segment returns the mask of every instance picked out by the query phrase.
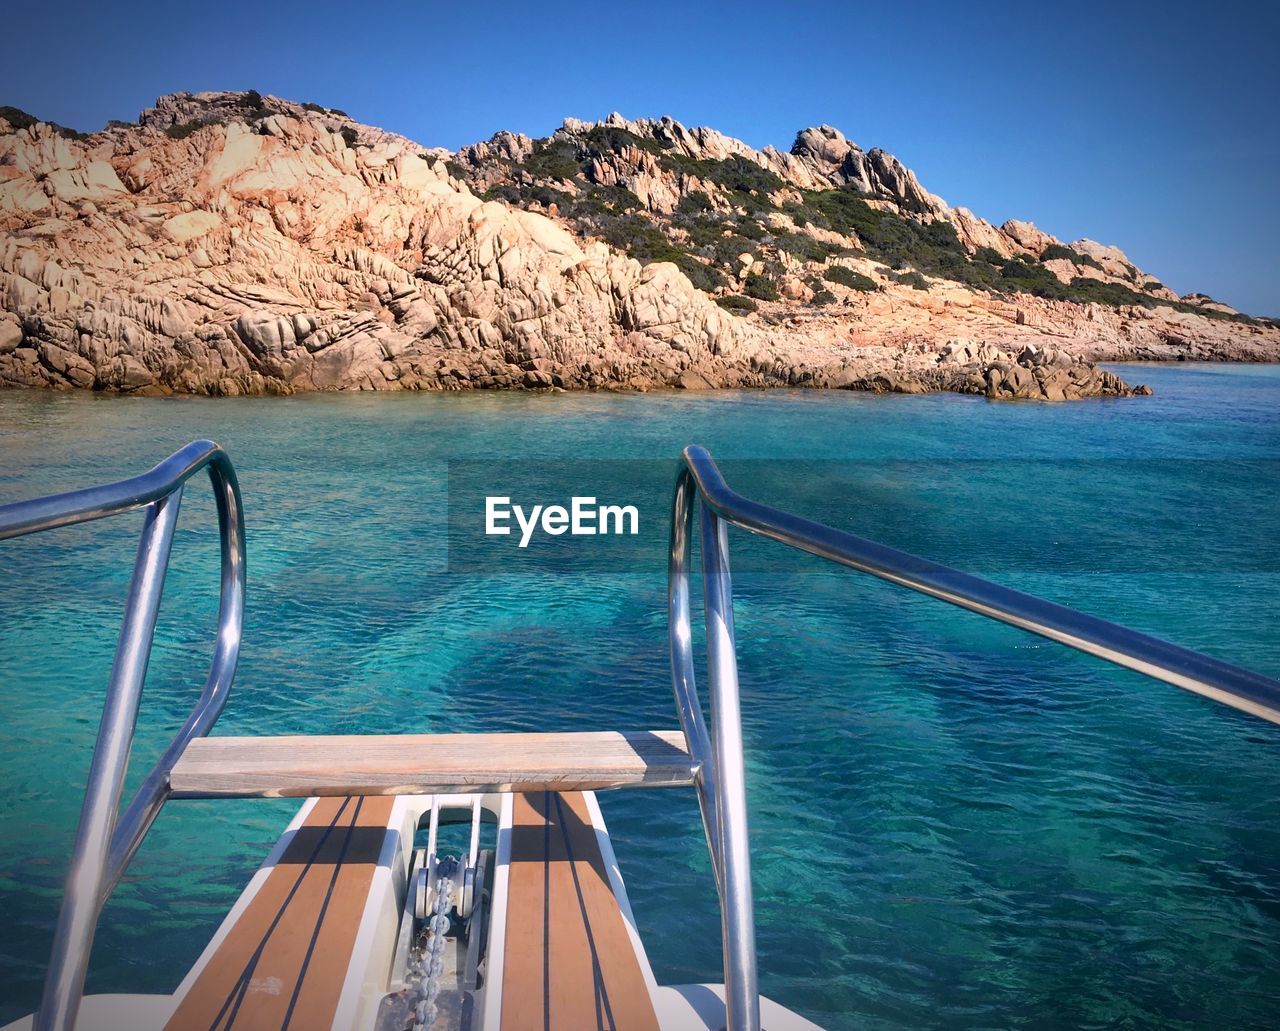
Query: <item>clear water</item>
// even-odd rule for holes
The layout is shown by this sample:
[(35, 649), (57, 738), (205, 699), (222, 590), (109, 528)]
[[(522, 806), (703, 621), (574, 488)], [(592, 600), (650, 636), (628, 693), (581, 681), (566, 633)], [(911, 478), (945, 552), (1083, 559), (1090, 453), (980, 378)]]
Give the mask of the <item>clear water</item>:
[[(331, 396), (253, 400), (127, 400), (31, 393), (0, 393), (0, 499), (8, 500), (134, 473), (197, 435), (219, 439), (237, 461), (249, 514), (250, 596), (242, 667), (220, 733), (668, 727), (675, 724), (665, 657), (665, 572), (659, 562), (580, 573), (447, 571), (445, 460), (603, 458), (673, 459), (694, 440), (726, 459), (787, 459), (787, 464), (740, 463), (734, 486), (852, 529), (1280, 676), (1280, 367), (1143, 368), (1154, 398), (1057, 406), (1001, 404), (954, 396), (874, 397), (848, 393), (608, 396)], [(1073, 1026), (1274, 1027), (1280, 1020), (1280, 740), (1277, 729), (909, 593), (806, 560), (782, 570), (753, 560), (762, 544), (734, 537), (737, 598), (763, 990), (829, 1028)], [(31, 1010), (36, 1001), (139, 523), (133, 517), (0, 545), (0, 1021)], [(168, 806), (102, 919), (89, 990), (171, 991), (294, 809), (289, 802), (177, 803)], [(719, 980), (718, 915), (693, 795), (670, 792), (607, 795), (601, 799), (659, 980)], [(187, 494), (136, 746), (135, 779), (181, 720), (203, 678), (214, 611), (212, 508), (200, 483)]]

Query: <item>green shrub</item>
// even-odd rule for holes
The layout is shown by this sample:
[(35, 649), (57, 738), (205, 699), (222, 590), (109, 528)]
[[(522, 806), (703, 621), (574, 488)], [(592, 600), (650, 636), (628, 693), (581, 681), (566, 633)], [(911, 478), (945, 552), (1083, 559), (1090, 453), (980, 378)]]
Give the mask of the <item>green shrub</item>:
[(89, 134), (38, 118), (21, 109), (8, 105), (0, 107), (0, 115), (17, 130), (25, 129), (40, 122), (47, 124), (59, 135), (65, 138), (80, 140), (86, 140)]
[(928, 283), (924, 276), (917, 271), (912, 270), (902, 272), (894, 274), (890, 277), (900, 284), (906, 285), (918, 290), (928, 290)]
[(353, 148), (357, 145), (358, 139), (358, 132), (351, 126), (343, 126), (339, 131), (348, 148)]
[(629, 213), (610, 218), (597, 226), (596, 231), (610, 246), (623, 251), (644, 265), (660, 262), (670, 262), (676, 265), (699, 290), (712, 291), (724, 285), (726, 280), (720, 271), (701, 262), (693, 255), (672, 243), (665, 234), (646, 217)]
[(778, 248), (805, 261), (816, 262), (824, 262), (831, 257), (848, 249), (817, 240), (805, 233), (797, 233), (778, 231), (775, 237), (775, 243)]
[[(623, 213), (637, 205), (636, 199), (626, 191), (615, 192), (617, 188), (606, 188), (588, 184), (573, 198), (571, 210), (565, 212), (566, 217), (572, 217), (582, 231), (602, 235), (599, 231), (599, 226), (613, 217), (617, 213)], [(532, 188), (527, 181), (520, 184), (520, 188), (527, 196)], [(618, 193), (626, 193), (631, 199), (631, 204), (619, 203), (621, 198)]]
[(823, 278), (830, 282), (839, 284), (858, 291), (873, 292), (879, 289), (878, 284), (870, 277), (843, 266), (834, 266), (823, 271)]
[(550, 178), (558, 180), (567, 180), (575, 178), (582, 172), (574, 144), (564, 139), (549, 138), (535, 142), (532, 152), (522, 166), (531, 175), (537, 178)]
[(1004, 264), (1000, 274), (1000, 286), (1006, 289), (1022, 292), (1044, 297), (1056, 297), (1061, 295), (1062, 285), (1057, 276), (1042, 264), (1031, 259), (1011, 258)]
[[(754, 253), (757, 249), (753, 241), (737, 234), (738, 225), (734, 223), (699, 221), (686, 226), (689, 236), (689, 246), (695, 253), (720, 265), (735, 266), (739, 255), (746, 253)], [(730, 229), (729, 235), (725, 235), (726, 228)]]
[(620, 154), (628, 147), (635, 147), (653, 154), (661, 154), (667, 149), (661, 142), (649, 138), (641, 137), (627, 130), (613, 126), (601, 125), (593, 128), (584, 134), (583, 139), (586, 144), (595, 154), (606, 153)]
[(1075, 250), (1062, 244), (1055, 243), (1050, 245), (1040, 254), (1040, 261), (1045, 262), (1052, 260), (1067, 260), (1077, 265), (1087, 265), (1101, 270), (1101, 263), (1090, 255)]
[(250, 90), (241, 95), (239, 103), (241, 107), (252, 110), (263, 108), (263, 97), (255, 90)]
[(704, 191), (692, 191), (680, 198), (676, 210), (677, 214), (691, 216), (714, 212), (714, 206), (709, 196)]
[(754, 193), (765, 195), (782, 190), (786, 185), (778, 176), (764, 168), (740, 156), (735, 156), (717, 163), (708, 178), (736, 193)]
[(205, 126), (207, 123), (200, 121), (193, 121), (170, 126), (164, 130), (166, 135), (172, 139), (179, 140), (186, 138)]
[(584, 207), (603, 212), (609, 217), (616, 212), (631, 212), (640, 208), (639, 198), (626, 188), (616, 185), (603, 186), (590, 183), (583, 196)]
[[(1088, 302), (1094, 302), (1112, 306), (1134, 305), (1150, 307), (1157, 302), (1148, 295), (1137, 292), (1123, 285), (1075, 276), (1065, 289), (1067, 299)], [(1189, 309), (1194, 310), (1194, 306), (1184, 306)]]
[(811, 301), (812, 304), (818, 306), (825, 306), (836, 302), (837, 298), (829, 289), (822, 288), (815, 291), (814, 295)]
[(550, 208), (553, 204), (563, 210), (571, 201), (571, 196), (563, 191), (549, 187), (537, 186), (530, 191), (531, 199), (545, 208)]
[(29, 129), (41, 120), (21, 108), (12, 108), (7, 104), (0, 106), (0, 117), (16, 129)]
[(304, 102), (301, 106), (305, 111), (316, 113), (326, 113), (326, 109), (322, 106), (313, 102)]
[(771, 279), (759, 274), (752, 274), (747, 276), (744, 285), (744, 291), (748, 296), (757, 300), (772, 301), (778, 300), (780, 296), (777, 286)]
[(1040, 256), (1040, 260), (1044, 261), (1055, 260), (1067, 260), (1075, 263), (1082, 255), (1078, 255), (1075, 251), (1061, 244), (1054, 243), (1046, 247)]
[[(699, 246), (717, 246), (721, 241), (733, 238), (743, 239), (734, 232), (738, 226), (723, 221), (707, 220), (697, 220), (685, 224), (690, 237), (691, 242)], [(730, 231), (727, 236), (726, 230)]]
[(945, 275), (970, 264), (968, 256), (952, 225), (944, 220), (922, 224), (893, 213), (871, 207), (853, 190), (845, 188), (809, 193), (807, 199), (809, 204), (831, 228), (846, 235), (854, 234), (862, 241), (869, 254), (892, 266), (909, 266), (925, 272)]
[(734, 267), (740, 264), (740, 256), (745, 253), (752, 253), (755, 249), (750, 241), (738, 236), (718, 237), (718, 243), (709, 249), (711, 253), (706, 256), (719, 264)]
[(724, 275), (718, 268), (703, 263), (686, 252), (678, 252), (680, 257), (672, 259), (695, 287), (706, 292), (711, 292), (726, 285), (727, 281)]
[(715, 183), (731, 192), (731, 201), (751, 213), (771, 208), (770, 195), (784, 188), (786, 184), (777, 176), (760, 166), (739, 156), (722, 160), (694, 159), (673, 151), (666, 151), (659, 160), (660, 167), (669, 172), (678, 172)]
[(735, 312), (741, 312), (746, 313), (758, 311), (758, 305), (751, 298), (740, 295), (729, 295), (715, 298), (716, 303), (723, 308)]
[(10, 123), (15, 129), (19, 130), (27, 128), (38, 123), (40, 119), (19, 108), (5, 105), (0, 107), (0, 116)]
[(508, 184), (496, 184), (480, 194), (481, 198), (486, 201), (499, 201), (514, 206), (520, 206), (525, 200), (523, 193), (515, 186)]

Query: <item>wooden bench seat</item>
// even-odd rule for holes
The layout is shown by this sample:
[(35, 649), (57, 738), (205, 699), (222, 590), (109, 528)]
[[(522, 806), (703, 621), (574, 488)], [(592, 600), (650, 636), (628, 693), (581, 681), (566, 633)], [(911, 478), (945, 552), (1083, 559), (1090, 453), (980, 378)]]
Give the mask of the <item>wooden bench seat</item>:
[(693, 783), (692, 763), (681, 731), (509, 733), (196, 738), (190, 743), (169, 774), (173, 797), (335, 796), (525, 791), (576, 791), (623, 787), (687, 786)]
[(246, 906), (237, 916), (178, 1002), (165, 1031), (312, 1031), (332, 1026), (375, 873), (387, 839), (394, 798), (388, 797), (319, 798), (289, 841)]
[(511, 1031), (657, 1031), (658, 1024), (647, 981), (610, 880), (586, 798), (577, 792), (524, 794), (514, 796), (502, 977), (501, 1030)]

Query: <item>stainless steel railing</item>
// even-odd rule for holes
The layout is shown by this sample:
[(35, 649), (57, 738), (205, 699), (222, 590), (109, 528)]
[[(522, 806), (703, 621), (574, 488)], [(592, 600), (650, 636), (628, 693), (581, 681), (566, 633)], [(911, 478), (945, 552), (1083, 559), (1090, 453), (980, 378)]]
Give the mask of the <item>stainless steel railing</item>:
[[(144, 509), (144, 522), (117, 649), (107, 691), (40, 1006), (34, 1020), (35, 1031), (70, 1031), (75, 1025), (99, 913), (169, 795), (169, 773), (191, 739), (207, 734), (221, 712), (234, 679), (242, 632), (245, 580), (245, 545), (242, 504), (234, 469), (224, 450), (209, 440), (192, 442), (145, 474), (116, 483), (0, 507), (0, 540)], [(221, 545), (221, 592), (214, 654), (205, 686), (188, 719), (142, 783), (122, 815), (118, 813), (184, 483), (202, 469), (207, 469), (215, 493)]]
[[(721, 904), (728, 1029), (732, 1031), (758, 1031), (760, 1026), (742, 738), (726, 527), (735, 526), (1045, 637), (1280, 724), (1280, 682), (1138, 632), (747, 499), (731, 490), (705, 448), (686, 447), (674, 494), (669, 563), (669, 643), (676, 704), (696, 768), (695, 782)], [(689, 591), (690, 553), (695, 502), (700, 526), (712, 729), (708, 732), (696, 690)]]

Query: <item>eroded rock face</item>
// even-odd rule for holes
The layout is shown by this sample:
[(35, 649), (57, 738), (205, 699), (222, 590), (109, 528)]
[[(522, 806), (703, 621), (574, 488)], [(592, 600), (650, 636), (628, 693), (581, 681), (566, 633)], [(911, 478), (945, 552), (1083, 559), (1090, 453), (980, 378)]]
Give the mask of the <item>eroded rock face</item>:
[[(447, 389), (463, 387), (667, 385), (693, 365), (719, 366), (764, 345), (761, 330), (722, 311), (669, 265), (642, 266), (599, 245), (584, 244), (546, 217), (482, 201), (448, 175), (441, 160), (406, 139), (363, 127), (331, 131), (343, 119), (268, 98), (256, 120), (218, 120), (242, 110), (237, 94), (163, 100), (136, 128), (112, 130), (83, 142), (63, 138), (46, 126), (0, 133), (0, 384), (237, 394), (306, 389)], [(522, 143), (513, 137), (505, 147), (518, 154)]]
[[(937, 280), (922, 290), (899, 284), (884, 267), (854, 256), (835, 261), (872, 284), (872, 291), (813, 279), (803, 258), (785, 254), (781, 294), (747, 319), (721, 308), (671, 263), (640, 264), (557, 218), (554, 205), (539, 213), (480, 198), (471, 185), (496, 182), (535, 152), (535, 141), (509, 132), (450, 156), (319, 107), (245, 94), (219, 93), (164, 97), (133, 126), (118, 125), (79, 141), (40, 124), (19, 131), (0, 120), (0, 385), (229, 395), (346, 389), (636, 389), (799, 385), (905, 391), (946, 389), (1050, 400), (1128, 392), (1128, 387), (1088, 363), (1108, 358), (1275, 357), (1276, 333), (1267, 327), (1217, 323), (1187, 312), (1110, 309), (1026, 298), (1012, 303)], [(772, 171), (790, 189), (820, 189), (855, 180), (919, 219), (948, 218), (978, 244), (1003, 254), (1049, 246), (1021, 223), (996, 228), (931, 196), (893, 156), (859, 148), (830, 126), (802, 132), (791, 152), (757, 151), (709, 129), (688, 129), (671, 119), (631, 122), (613, 115), (602, 125), (630, 133), (634, 142), (592, 157), (591, 180), (630, 191), (650, 213), (671, 213), (695, 191), (709, 204), (730, 205), (714, 182), (698, 177), (699, 162), (739, 159)], [(655, 159), (649, 140), (677, 149), (695, 163), (675, 177)], [(739, 286), (764, 268), (758, 254), (747, 252), (734, 265)], [(1121, 254), (1090, 244), (1089, 259), (1132, 269)], [(1048, 347), (1074, 358), (1069, 366), (1023, 359)], [(596, 124), (570, 121), (557, 136), (585, 140)], [(946, 345), (959, 338), (981, 342), (959, 363)], [(810, 237), (842, 246), (856, 241), (812, 227)], [(785, 223), (785, 197), (766, 200)]]

